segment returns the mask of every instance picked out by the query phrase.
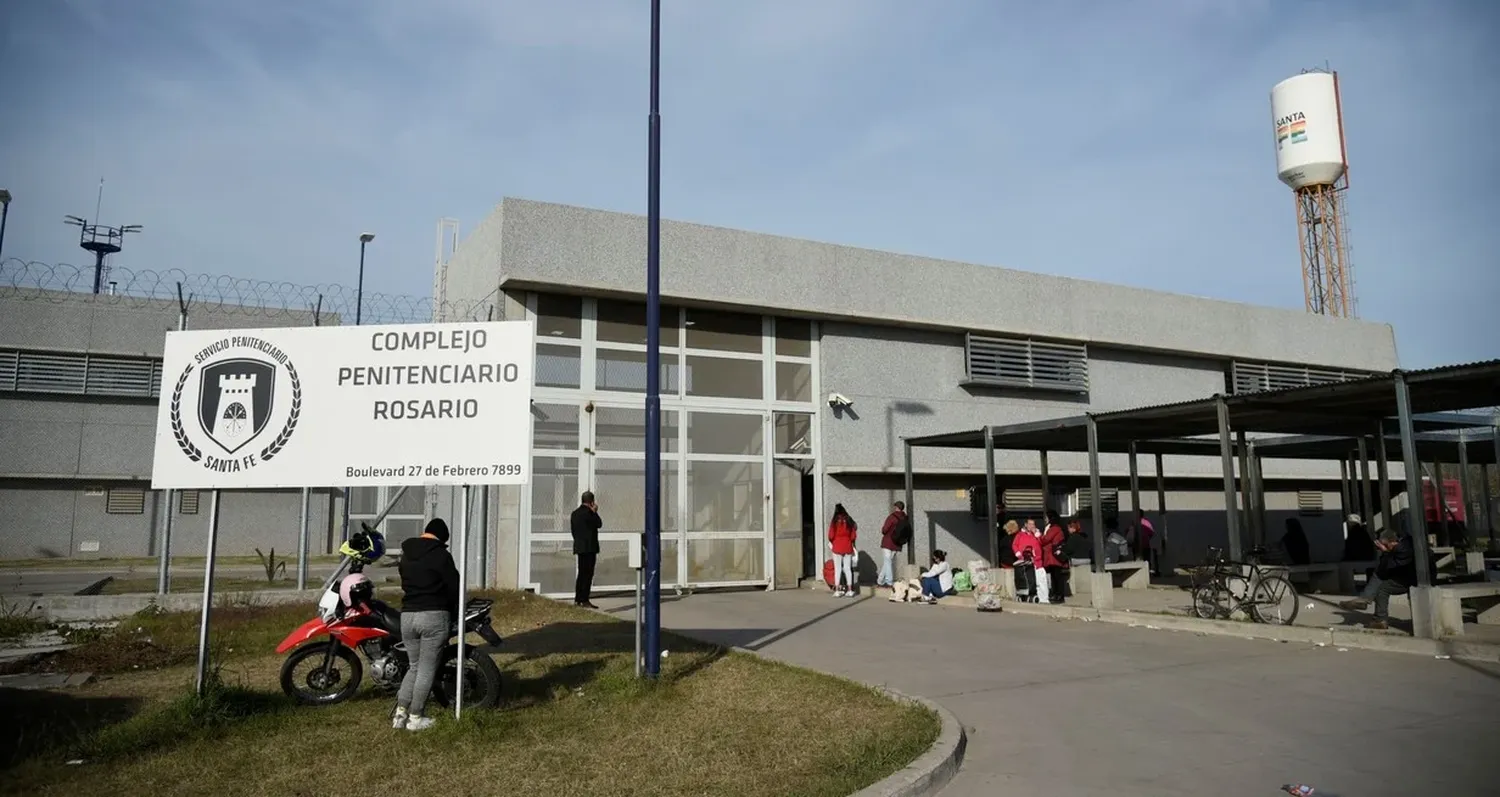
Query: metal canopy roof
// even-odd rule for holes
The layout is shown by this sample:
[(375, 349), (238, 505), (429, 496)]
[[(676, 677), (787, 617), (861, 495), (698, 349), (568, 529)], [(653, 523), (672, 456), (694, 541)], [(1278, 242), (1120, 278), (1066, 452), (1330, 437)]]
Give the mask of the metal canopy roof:
[[(1224, 397), (1232, 431), (1302, 436), (1297, 440), (1283, 440), (1284, 452), (1261, 451), (1264, 457), (1338, 459), (1349, 446), (1347, 438), (1369, 435), (1398, 413), (1394, 386), (1397, 373), (1403, 374), (1409, 388), (1411, 412), (1426, 416), (1412, 421), (1417, 432), (1452, 429), (1456, 426), (1485, 421), (1484, 417), (1454, 416), (1446, 420), (1433, 415), (1500, 405), (1500, 360), (1381, 375), (1359, 380)], [(1193, 401), (1093, 414), (1101, 453), (1125, 453), (1133, 441), (1139, 453), (1215, 456), (1219, 451), (1218, 436), (1218, 396)], [(1089, 414), (989, 428), (996, 449), (1012, 450), (1086, 451)], [(985, 429), (907, 438), (905, 442), (915, 447), (984, 448)], [(1436, 459), (1451, 461), (1457, 446), (1456, 437), (1445, 441), (1421, 439), (1417, 453), (1446, 451)], [(1487, 452), (1479, 441), (1468, 446), (1471, 463), (1495, 462), (1492, 440)], [(1400, 460), (1399, 440), (1387, 442), (1391, 460)], [(1272, 440), (1256, 440), (1258, 450), (1272, 445)]]

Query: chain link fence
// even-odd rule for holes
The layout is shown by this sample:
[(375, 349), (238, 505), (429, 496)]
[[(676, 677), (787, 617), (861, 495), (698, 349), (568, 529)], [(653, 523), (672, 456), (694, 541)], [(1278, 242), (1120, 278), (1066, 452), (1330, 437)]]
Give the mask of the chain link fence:
[(0, 297), (55, 303), (87, 301), (140, 306), (157, 306), (161, 302), (187, 302), (188, 308), (223, 314), (265, 318), (314, 314), (330, 323), (354, 323), (357, 302), (361, 305), (360, 319), (363, 324), (422, 323), (437, 321), (483, 321), (492, 317), (494, 296), (475, 301), (437, 303), (431, 298), (365, 291), (362, 296), (351, 286), (332, 284), (309, 285), (239, 278), (225, 275), (192, 274), (176, 269), (158, 271), (106, 266), (98, 295), (94, 294), (95, 267), (27, 261), (13, 258), (0, 261)]

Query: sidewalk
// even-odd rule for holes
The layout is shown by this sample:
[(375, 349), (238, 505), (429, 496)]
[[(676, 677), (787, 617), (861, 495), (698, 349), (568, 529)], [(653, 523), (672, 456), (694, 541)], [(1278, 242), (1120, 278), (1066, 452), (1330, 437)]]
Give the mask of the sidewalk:
[[(966, 763), (944, 795), (1008, 794), (1143, 795), (1174, 797), (1265, 795), (1287, 782), (1307, 782), (1333, 794), (1486, 794), (1492, 784), (1485, 753), (1495, 705), (1500, 705), (1500, 667), (1459, 661), (1159, 631), (1118, 624), (1066, 622), (1008, 611), (998, 614), (889, 603), (882, 597), (837, 600), (822, 590), (701, 594), (663, 601), (663, 624), (679, 633), (750, 649), (769, 657), (926, 697), (949, 707), (971, 731)], [(1370, 729), (1391, 727), (1398, 724), (1401, 756), (1372, 756)], [(598, 600), (607, 610), (628, 620), (634, 611), (628, 599)]]

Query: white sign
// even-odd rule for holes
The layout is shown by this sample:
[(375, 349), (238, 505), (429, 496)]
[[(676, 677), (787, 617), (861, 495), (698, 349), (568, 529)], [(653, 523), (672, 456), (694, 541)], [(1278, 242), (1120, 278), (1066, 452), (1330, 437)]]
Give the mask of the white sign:
[(533, 382), (533, 324), (529, 321), (169, 332), (166, 338), (153, 467), (154, 489), (231, 489), (377, 485), (478, 484), (523, 484), (529, 480), (530, 395)]

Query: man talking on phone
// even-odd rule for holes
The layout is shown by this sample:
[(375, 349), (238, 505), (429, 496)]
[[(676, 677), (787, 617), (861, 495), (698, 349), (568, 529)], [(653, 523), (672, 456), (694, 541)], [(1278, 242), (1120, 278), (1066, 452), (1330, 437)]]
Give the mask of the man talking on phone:
[(602, 526), (602, 520), (598, 513), (598, 506), (592, 491), (584, 491), (581, 497), (581, 505), (571, 514), (570, 523), (574, 553), (577, 560), (577, 575), (575, 585), (575, 605), (593, 609), (599, 608), (591, 603), (591, 589), (598, 555), (600, 551), (599, 532)]

